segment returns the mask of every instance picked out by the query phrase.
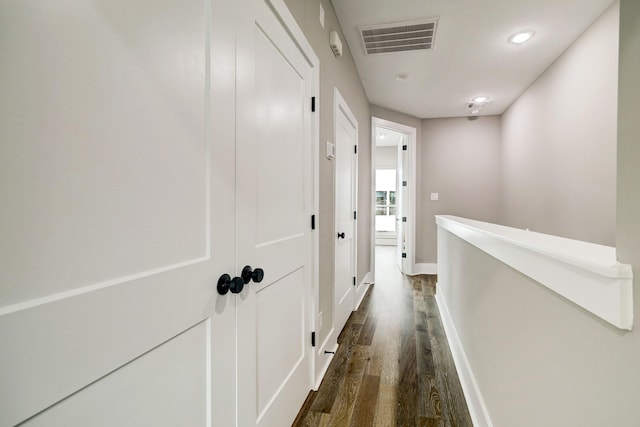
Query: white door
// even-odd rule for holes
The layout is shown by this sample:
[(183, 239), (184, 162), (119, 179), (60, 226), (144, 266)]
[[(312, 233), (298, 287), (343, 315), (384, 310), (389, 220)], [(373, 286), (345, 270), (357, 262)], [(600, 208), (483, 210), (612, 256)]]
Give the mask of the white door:
[[(53, 426), (232, 426), (235, 421), (235, 299), (216, 294), (217, 277), (234, 269), (234, 230), (233, 183), (224, 178), (234, 174), (233, 138), (228, 139), (220, 129), (234, 117), (224, 109), (234, 99), (210, 85), (210, 35), (229, 27), (223, 9), (212, 15), (212, 4), (198, 0), (108, 0), (61, 0), (54, 3), (38, 0), (9, 0), (0, 2), (0, 201), (0, 425)], [(219, 79), (234, 68), (224, 67), (224, 55), (217, 58)]]
[(335, 227), (336, 231), (335, 256), (335, 329), (338, 333), (343, 327), (356, 304), (356, 274), (355, 255), (356, 241), (355, 237), (356, 221), (354, 217), (355, 207), (357, 143), (357, 123), (353, 115), (337, 90), (333, 92), (336, 98), (335, 104), (335, 136), (336, 140), (335, 193)]
[(274, 5), (262, 0), (246, 1), (238, 30), (237, 181), (238, 271), (246, 265), (264, 270), (264, 279), (258, 283), (254, 281), (247, 284), (238, 301), (238, 418), (240, 426), (285, 426), (291, 424), (311, 388), (311, 309), (312, 251), (311, 218), (313, 211), (312, 143), (314, 130), (311, 119), (311, 98), (314, 91), (313, 62), (299, 46), (305, 43), (300, 33), (286, 28), (278, 16)]

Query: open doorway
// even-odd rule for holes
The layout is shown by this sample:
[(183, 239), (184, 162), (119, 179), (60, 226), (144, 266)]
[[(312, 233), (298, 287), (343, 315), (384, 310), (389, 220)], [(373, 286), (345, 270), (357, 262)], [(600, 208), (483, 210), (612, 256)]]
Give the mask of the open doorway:
[(378, 127), (376, 131), (375, 196), (375, 245), (396, 246), (398, 242), (398, 232), (400, 228), (397, 224), (400, 220), (398, 205), (398, 188), (399, 182), (398, 171), (398, 146), (403, 144), (405, 135), (389, 129)]
[(376, 246), (394, 246), (393, 252), (400, 270), (406, 274), (412, 274), (414, 259), (415, 190), (415, 150), (416, 132), (415, 128), (373, 117), (372, 123), (372, 163), (374, 167), (373, 187), (374, 201), (374, 225), (373, 230)]

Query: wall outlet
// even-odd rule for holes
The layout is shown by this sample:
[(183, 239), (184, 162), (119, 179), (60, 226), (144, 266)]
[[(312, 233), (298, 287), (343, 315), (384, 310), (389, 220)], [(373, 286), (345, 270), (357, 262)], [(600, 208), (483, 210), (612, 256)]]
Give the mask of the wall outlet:
[(322, 330), (323, 324), (323, 312), (320, 312), (318, 315), (318, 321), (317, 330), (320, 331)]
[(321, 27), (324, 28), (325, 24), (325, 12), (323, 7), (321, 3), (319, 6), (319, 19)]
[(439, 193), (431, 193), (430, 195), (430, 199), (433, 201), (438, 201), (439, 199)]

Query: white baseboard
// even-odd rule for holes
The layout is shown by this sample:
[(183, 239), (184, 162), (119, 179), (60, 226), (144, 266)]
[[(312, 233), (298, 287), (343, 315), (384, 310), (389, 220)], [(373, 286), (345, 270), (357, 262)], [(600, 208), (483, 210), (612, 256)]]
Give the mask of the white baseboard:
[(394, 238), (376, 238), (375, 241), (375, 245), (380, 246), (397, 246), (397, 240), (394, 236)]
[(354, 311), (358, 309), (363, 299), (366, 294), (369, 287), (373, 282), (373, 276), (372, 272), (368, 272), (360, 283), (357, 288), (357, 292), (361, 295), (355, 306)]
[[(316, 363), (320, 368), (316, 373), (314, 388), (316, 392), (322, 381), (330, 363), (338, 349), (337, 339), (339, 334), (342, 331), (333, 328), (318, 349), (316, 353)], [(373, 272), (368, 272), (358, 286), (358, 290), (362, 292), (362, 296), (356, 305), (354, 311), (358, 309), (370, 285), (373, 284)], [(334, 354), (323, 352), (326, 350), (334, 352)]]
[[(335, 355), (337, 351), (339, 346), (337, 342), (336, 338), (331, 339), (334, 334), (334, 329), (328, 334), (327, 338), (319, 348), (316, 354), (316, 364), (320, 365), (320, 370), (316, 372), (315, 383), (313, 389), (317, 391), (325, 375), (330, 363)], [(327, 347), (330, 342), (332, 343), (330, 350)], [(334, 353), (325, 353), (325, 350), (331, 351)]]
[(474, 427), (493, 427), (493, 425), (479, 388), (474, 376), (465, 352), (452, 319), (446, 303), (440, 292), (436, 292), (436, 301), (439, 309), (440, 315), (457, 371), (473, 423)]
[(435, 263), (418, 263), (413, 265), (412, 271), (412, 275), (426, 274), (433, 275), (437, 274), (437, 264)]

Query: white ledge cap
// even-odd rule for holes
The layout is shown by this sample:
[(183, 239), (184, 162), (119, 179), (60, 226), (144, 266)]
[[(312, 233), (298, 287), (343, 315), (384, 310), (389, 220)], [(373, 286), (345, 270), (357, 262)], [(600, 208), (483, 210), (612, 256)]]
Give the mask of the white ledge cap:
[[(452, 233), (541, 283), (568, 299), (622, 329), (631, 329), (633, 320), (632, 280), (633, 274), (631, 265), (619, 263), (617, 259), (616, 248), (587, 242), (448, 215), (436, 215), (436, 222), (440, 227)], [(577, 276), (574, 267), (580, 271), (592, 273), (591, 277)]]

